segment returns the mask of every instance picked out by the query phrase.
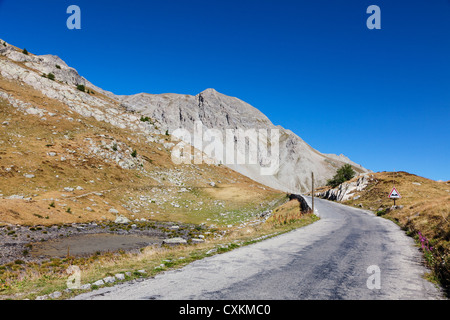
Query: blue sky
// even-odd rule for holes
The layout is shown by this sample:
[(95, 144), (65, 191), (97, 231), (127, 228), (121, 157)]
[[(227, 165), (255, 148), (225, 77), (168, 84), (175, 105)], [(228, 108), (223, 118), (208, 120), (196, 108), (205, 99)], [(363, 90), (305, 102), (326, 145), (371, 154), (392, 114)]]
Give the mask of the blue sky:
[[(242, 99), (262, 111), (276, 124), (292, 130), (313, 147), (324, 153), (343, 153), (356, 162), (374, 171), (402, 170), (437, 180), (450, 180), (449, 120), (450, 116), (450, 0), (417, 1), (345, 0), (314, 1), (288, 0), (194, 0), (122, 1), (46, 0), (36, 1), (0, 0), (0, 38), (36, 54), (54, 54), (59, 56), (94, 84), (117, 94), (134, 94), (139, 92), (196, 94), (208, 88)], [(66, 28), (67, 6), (75, 4), (81, 8), (81, 30), (70, 30)], [(381, 30), (368, 30), (366, 8), (373, 3), (381, 8)]]

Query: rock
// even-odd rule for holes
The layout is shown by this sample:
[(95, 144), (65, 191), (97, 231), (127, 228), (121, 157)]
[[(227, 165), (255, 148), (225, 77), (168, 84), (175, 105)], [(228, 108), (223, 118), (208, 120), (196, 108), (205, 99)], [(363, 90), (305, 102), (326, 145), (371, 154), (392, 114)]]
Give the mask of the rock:
[(115, 214), (119, 214), (119, 211), (117, 209), (111, 208), (110, 210), (109, 208), (109, 213)]
[(190, 240), (193, 241), (191, 242), (195, 244), (200, 243), (204, 243), (205, 241), (204, 239), (200, 239), (194, 238)]
[(215, 249), (212, 249), (206, 252), (207, 255), (214, 253), (218, 252), (217, 251), (217, 248), (213, 248)]
[(99, 280), (95, 282), (91, 285), (100, 286), (101, 286), (105, 284), (103, 280)]
[(84, 190), (81, 186), (77, 186), (76, 189), (77, 190)]
[(54, 152), (48, 152), (47, 154), (52, 157), (55, 157), (56, 155), (56, 153)]
[(33, 174), (25, 174), (24, 177), (27, 178), (33, 178), (36, 176)]
[(116, 278), (112, 276), (108, 276), (110, 277), (106, 277), (102, 280), (106, 283), (114, 283), (116, 280)]
[(163, 240), (163, 244), (176, 245), (182, 244), (186, 244), (187, 242), (186, 240), (180, 237), (174, 237), (176, 238), (172, 238)]
[(85, 284), (79, 287), (81, 288), (79, 289), (83, 290), (87, 290), (91, 289), (91, 286), (93, 285), (89, 284)]
[(24, 199), (24, 196), (18, 195), (12, 195), (6, 198), (9, 199), (20, 199), (20, 200)]
[(125, 275), (121, 273), (117, 274), (116, 273), (115, 278), (120, 281), (126, 280), (125, 279)]
[(358, 200), (360, 197), (360, 195), (353, 197), (353, 200)]
[(421, 183), (415, 182), (411, 183), (414, 185), (421, 186)]
[(147, 271), (143, 269), (136, 271), (141, 274), (147, 274)]
[(209, 184), (210, 186), (215, 187), (216, 185), (214, 182), (210, 182)]
[(66, 187), (65, 186), (64, 191), (69, 192), (73, 192), (74, 190), (75, 189), (70, 187)]
[(48, 295), (44, 295), (42, 296), (38, 296), (34, 299), (37, 300), (47, 300), (49, 298)]
[(62, 293), (58, 291), (57, 291), (55, 292), (54, 292), (50, 294), (49, 293), (49, 298), (52, 299), (57, 299), (61, 297), (62, 295)]
[(115, 219), (115, 223), (122, 224), (126, 224), (130, 222), (131, 221), (127, 218), (121, 215), (119, 216)]

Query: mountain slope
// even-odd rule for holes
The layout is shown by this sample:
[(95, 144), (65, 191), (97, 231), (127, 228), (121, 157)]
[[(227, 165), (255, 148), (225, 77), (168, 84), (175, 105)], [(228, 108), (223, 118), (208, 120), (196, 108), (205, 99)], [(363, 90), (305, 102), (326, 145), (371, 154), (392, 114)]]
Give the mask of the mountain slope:
[[(369, 171), (342, 155), (338, 156), (319, 153), (291, 131), (275, 125), (263, 114), (259, 110), (237, 98), (227, 96), (219, 93), (213, 89), (208, 89), (195, 96), (178, 94), (152, 94), (142, 93), (130, 96), (118, 96), (95, 86), (82, 77), (59, 58), (51, 55), (36, 56), (31, 54), (25, 55), (16, 47), (6, 44), (6, 46), (0, 45), (0, 58), (1, 75), (7, 80), (18, 80), (32, 87), (48, 97), (60, 101), (73, 111), (85, 117), (92, 117), (99, 121), (104, 121), (116, 127), (137, 131), (151, 143), (153, 133), (163, 134), (168, 130), (171, 134), (175, 129), (184, 128), (193, 134), (195, 122), (200, 121), (205, 129), (218, 129), (222, 131), (229, 129), (257, 130), (264, 129), (268, 135), (270, 130), (280, 130), (278, 168), (272, 175), (261, 174), (261, 168), (267, 164), (267, 160), (258, 149), (258, 163), (252, 164), (223, 163), (230, 168), (260, 183), (279, 190), (296, 193), (309, 191), (311, 184), (311, 172), (315, 173), (316, 185), (323, 185), (334, 175), (336, 170), (344, 164), (350, 163), (358, 173)], [(87, 88), (88, 94), (77, 90), (76, 86), (82, 84)], [(197, 145), (191, 140), (186, 141), (202, 151), (204, 146)], [(55, 82), (43, 76), (50, 73), (55, 76)], [(151, 121), (140, 121), (141, 116), (149, 117)], [(224, 152), (230, 152), (230, 148), (226, 145)]]
[[(124, 110), (112, 94), (95, 87), (57, 57), (25, 55), (19, 49), (0, 41), (0, 224), (43, 224), (47, 225), (102, 220), (114, 220), (119, 214), (131, 219), (144, 219), (213, 224), (223, 226), (239, 223), (255, 217), (285, 195), (280, 192), (262, 185), (223, 166), (203, 164), (175, 165), (171, 160), (170, 149), (173, 145), (168, 137), (159, 129), (156, 121), (142, 122), (140, 116)], [(81, 91), (76, 88), (81, 83), (87, 90)]]
[(340, 156), (323, 154), (314, 149), (291, 131), (275, 125), (263, 114), (252, 106), (236, 98), (224, 95), (212, 89), (208, 89), (195, 96), (172, 94), (152, 95), (143, 93), (130, 96), (120, 96), (119, 100), (126, 109), (156, 119), (163, 127), (171, 132), (179, 128), (184, 128), (193, 134), (195, 121), (201, 121), (204, 127), (203, 132), (207, 129), (219, 129), (223, 131), (227, 129), (262, 129), (269, 130), (278, 129), (280, 133), (279, 158), (279, 170), (273, 175), (265, 176), (260, 173), (260, 166), (227, 164), (231, 168), (259, 182), (272, 187), (289, 192), (305, 192), (311, 189), (311, 172), (315, 173), (316, 184), (322, 185), (333, 176), (338, 168), (347, 163), (351, 164), (357, 172), (361, 173), (369, 171), (342, 155)]

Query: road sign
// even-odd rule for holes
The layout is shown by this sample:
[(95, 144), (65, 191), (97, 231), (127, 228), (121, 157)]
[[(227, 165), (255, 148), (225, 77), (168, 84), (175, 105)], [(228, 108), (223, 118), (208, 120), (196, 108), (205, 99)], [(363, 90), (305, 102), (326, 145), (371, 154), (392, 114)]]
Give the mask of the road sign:
[(401, 197), (401, 196), (398, 191), (397, 191), (395, 187), (394, 187), (390, 193), (389, 196), (390, 199), (400, 199)]

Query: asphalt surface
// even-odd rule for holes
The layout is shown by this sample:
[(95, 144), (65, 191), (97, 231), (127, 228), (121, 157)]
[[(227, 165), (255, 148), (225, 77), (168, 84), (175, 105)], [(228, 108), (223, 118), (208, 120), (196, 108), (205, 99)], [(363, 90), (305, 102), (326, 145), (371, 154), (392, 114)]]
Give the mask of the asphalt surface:
[(323, 200), (316, 199), (315, 204), (316, 210), (321, 219), (313, 224), (279, 236), (225, 253), (194, 262), (178, 270), (166, 272), (153, 278), (137, 283), (127, 283), (100, 289), (77, 296), (75, 299), (147, 299), (248, 300), (346, 299), (442, 299), (441, 291), (422, 277), (428, 270), (424, 267), (421, 255), (411, 238), (407, 237), (393, 222), (376, 216), (370, 212)]

